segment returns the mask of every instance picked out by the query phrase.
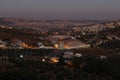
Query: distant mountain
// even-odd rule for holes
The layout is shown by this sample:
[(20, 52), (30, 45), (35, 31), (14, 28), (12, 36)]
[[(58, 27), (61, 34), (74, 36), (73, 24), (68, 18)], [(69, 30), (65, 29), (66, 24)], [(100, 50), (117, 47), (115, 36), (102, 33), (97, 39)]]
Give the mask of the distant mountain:
[(14, 20), (10, 18), (0, 18), (0, 24), (3, 25), (14, 25)]
[(97, 20), (33, 20), (27, 19), (15, 18), (11, 18), (1, 17), (0, 20), (0, 25), (13, 26), (11, 27), (20, 28), (24, 28), (33, 29), (41, 31), (46, 31), (47, 29), (47, 31), (51, 29), (52, 28), (58, 28), (56, 29), (60, 28), (69, 27), (67, 26), (72, 27), (73, 27), (77, 25), (78, 26), (88, 25), (95, 24), (103, 23), (105, 21)]
[[(99, 30), (97, 31), (102, 30), (106, 28), (113, 27), (114, 27), (114, 24), (116, 24), (116, 21), (112, 21), (96, 20), (34, 20), (30, 19), (14, 18), (7, 18), (3, 17), (1, 18), (0, 19), (0, 25), (14, 27), (12, 28), (21, 29), (29, 29), (36, 30), (42, 32), (46, 32), (51, 31), (55, 32), (58, 31), (62, 33), (64, 33), (66, 29), (67, 30), (71, 30), (76, 27), (79, 28), (83, 28), (83, 29), (81, 30), (85, 30), (86, 33), (86, 29), (87, 30), (90, 30), (88, 31), (87, 32), (94, 31)], [(83, 27), (86, 27), (84, 28)]]

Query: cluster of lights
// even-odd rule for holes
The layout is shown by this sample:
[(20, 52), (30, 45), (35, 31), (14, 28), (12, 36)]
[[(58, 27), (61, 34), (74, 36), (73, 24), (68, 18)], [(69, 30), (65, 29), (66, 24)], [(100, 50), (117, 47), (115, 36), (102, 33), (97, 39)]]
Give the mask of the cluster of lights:
[[(50, 58), (50, 62), (54, 63), (58, 63), (59, 62), (59, 58), (55, 57), (51, 57), (53, 58)], [(44, 58), (43, 57), (42, 62), (46, 62), (46, 59)]]

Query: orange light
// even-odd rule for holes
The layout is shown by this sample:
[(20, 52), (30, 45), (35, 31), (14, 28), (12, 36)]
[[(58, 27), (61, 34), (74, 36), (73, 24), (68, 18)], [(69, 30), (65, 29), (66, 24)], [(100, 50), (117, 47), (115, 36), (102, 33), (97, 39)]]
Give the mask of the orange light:
[(26, 44), (27, 43), (22, 43), (22, 47), (27, 48), (32, 48), (32, 47)]
[(67, 66), (72, 67), (73, 66), (73, 62), (72, 61), (68, 61), (66, 62)]
[(64, 45), (64, 48), (68, 49), (69, 47), (70, 46)]
[(54, 48), (58, 48), (58, 44), (53, 45), (56, 47)]
[(59, 59), (55, 57), (56, 58), (51, 58), (51, 62), (56, 63), (60, 62), (59, 61)]

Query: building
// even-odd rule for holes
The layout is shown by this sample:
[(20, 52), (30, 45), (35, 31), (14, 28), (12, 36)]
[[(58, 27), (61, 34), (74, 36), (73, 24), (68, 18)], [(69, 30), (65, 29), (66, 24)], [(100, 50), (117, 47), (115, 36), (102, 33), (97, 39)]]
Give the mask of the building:
[(50, 40), (54, 47), (58, 49), (68, 49), (81, 48), (85, 48), (90, 46), (90, 45), (83, 43), (75, 38), (71, 37), (73, 36), (63, 35), (53, 35), (49, 37)]

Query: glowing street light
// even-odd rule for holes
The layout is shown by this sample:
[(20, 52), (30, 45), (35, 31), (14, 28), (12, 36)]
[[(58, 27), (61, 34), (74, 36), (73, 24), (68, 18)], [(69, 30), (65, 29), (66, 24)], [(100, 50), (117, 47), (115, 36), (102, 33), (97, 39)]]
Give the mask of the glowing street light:
[(23, 58), (23, 55), (20, 55), (20, 58)]
[(45, 62), (45, 59), (42, 59), (43, 62)]

